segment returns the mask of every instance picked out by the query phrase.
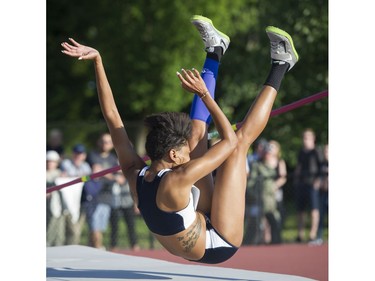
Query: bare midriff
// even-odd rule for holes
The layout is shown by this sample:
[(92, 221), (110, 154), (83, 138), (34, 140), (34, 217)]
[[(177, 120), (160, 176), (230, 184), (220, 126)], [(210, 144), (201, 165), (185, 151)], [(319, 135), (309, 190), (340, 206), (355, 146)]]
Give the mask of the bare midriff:
[(205, 251), (205, 247), (206, 225), (204, 216), (200, 213), (196, 212), (197, 215), (195, 221), (185, 230), (173, 235), (165, 236), (154, 234), (155, 238), (160, 242), (162, 246), (172, 254), (190, 260), (198, 260), (203, 257)]

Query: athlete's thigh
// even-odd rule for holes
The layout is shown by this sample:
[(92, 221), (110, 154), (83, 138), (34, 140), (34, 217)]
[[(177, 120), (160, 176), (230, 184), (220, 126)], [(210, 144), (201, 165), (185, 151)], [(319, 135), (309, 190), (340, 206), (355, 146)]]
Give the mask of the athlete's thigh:
[(218, 169), (216, 174), (211, 211), (211, 220), (212, 224), (217, 230), (223, 236), (231, 243), (238, 247), (241, 244), (243, 236), (244, 215), (245, 209), (245, 195), (247, 175), (246, 174), (246, 151), (238, 147)]

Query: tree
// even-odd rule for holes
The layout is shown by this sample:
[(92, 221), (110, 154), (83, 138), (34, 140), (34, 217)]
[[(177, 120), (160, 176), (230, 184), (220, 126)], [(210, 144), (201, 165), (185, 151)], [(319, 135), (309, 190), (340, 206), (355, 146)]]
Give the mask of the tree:
[[(217, 88), (217, 100), (233, 124), (241, 120), (263, 83), (269, 70), (269, 42), (264, 30), (267, 25), (274, 25), (286, 30), (292, 35), (301, 59), (283, 82), (275, 108), (328, 88), (328, 6), (326, 1), (299, 1), (295, 0), (277, 1), (242, 0), (227, 1), (223, 0), (213, 2), (207, 1), (110, 1), (99, 0), (94, 2), (85, 0), (77, 2), (47, 0), (47, 125), (63, 127), (68, 145), (77, 141), (93, 144), (99, 130), (106, 130), (97, 100), (93, 68), (90, 62), (78, 62), (67, 58), (60, 53), (60, 42), (65, 41), (69, 36), (84, 44), (91, 45), (100, 50), (104, 60), (108, 76), (121, 114), (134, 139), (142, 140), (141, 121), (146, 114), (162, 111), (189, 111), (192, 95), (183, 91), (175, 74), (181, 68), (202, 67), (205, 55), (200, 37), (188, 20), (194, 14), (201, 14), (211, 18), (216, 26), (230, 36), (231, 44), (222, 61)], [(263, 134), (267, 138), (276, 138), (283, 146), (287, 160), (292, 166), (297, 148), (300, 143), (300, 132), (307, 126), (315, 129), (320, 142), (328, 142), (328, 100), (323, 100), (271, 119)]]
[[(59, 43), (71, 36), (84, 44), (89, 44), (99, 49), (104, 59), (107, 72), (121, 115), (127, 120), (138, 122), (147, 114), (160, 111), (180, 111), (191, 103), (192, 95), (185, 93), (181, 88), (175, 73), (183, 67), (201, 67), (203, 59), (203, 43), (189, 22), (190, 15), (206, 10), (226, 10), (228, 5), (225, 1), (219, 1), (214, 4), (202, 1), (201, 5), (194, 3), (181, 3), (177, 1), (115, 1), (108, 5), (108, 1), (96, 1), (94, 7), (90, 1), (85, 0), (73, 5), (67, 1), (47, 1), (47, 123), (59, 124), (60, 119), (72, 123), (82, 119), (89, 123), (103, 120), (98, 106), (93, 71), (90, 62), (78, 63), (61, 55)], [(234, 9), (241, 6), (241, 1), (231, 4)], [(89, 14), (86, 7), (90, 7)]]
[[(286, 76), (283, 82), (274, 107), (277, 108), (286, 105), (303, 98), (328, 89), (328, 6), (326, 1), (307, 1), (288, 0), (284, 1), (248, 1), (241, 12), (232, 19), (233, 25), (236, 29), (231, 35), (232, 43), (221, 66), (217, 97), (222, 107), (234, 123), (241, 121), (249, 106), (263, 84), (269, 71), (269, 43), (268, 38), (264, 30), (266, 26), (273, 25), (281, 28), (290, 33), (300, 57), (300, 61), (295, 66)], [(301, 144), (301, 134), (304, 128), (311, 127), (316, 131), (318, 143), (323, 144), (328, 142), (328, 99), (323, 99), (271, 119), (261, 136), (269, 139), (276, 139), (281, 143), (285, 159), (292, 168), (296, 162), (296, 155)]]

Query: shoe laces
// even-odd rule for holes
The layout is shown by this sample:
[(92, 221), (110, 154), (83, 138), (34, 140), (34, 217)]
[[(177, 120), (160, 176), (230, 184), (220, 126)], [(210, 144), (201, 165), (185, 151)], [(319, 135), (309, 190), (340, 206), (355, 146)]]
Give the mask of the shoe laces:
[(205, 27), (201, 25), (197, 25), (197, 28), (202, 37), (203, 40), (208, 40), (209, 36), (209, 33)]
[(285, 43), (282, 41), (272, 41), (270, 42), (271, 46), (271, 50), (276, 53), (284, 53), (285, 51)]

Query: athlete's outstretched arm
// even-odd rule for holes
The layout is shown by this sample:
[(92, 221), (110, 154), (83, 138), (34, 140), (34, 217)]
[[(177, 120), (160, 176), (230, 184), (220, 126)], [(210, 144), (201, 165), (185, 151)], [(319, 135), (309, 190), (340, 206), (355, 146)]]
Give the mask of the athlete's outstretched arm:
[(142, 168), (145, 164), (143, 160), (139, 157), (134, 149), (125, 129), (117, 108), (110, 85), (107, 78), (101, 56), (99, 52), (96, 49), (80, 44), (71, 38), (69, 38), (71, 44), (64, 42), (60, 45), (65, 49), (61, 51), (68, 56), (79, 58), (77, 60), (93, 60), (96, 78), (98, 96), (101, 109), (111, 135), (112, 139), (120, 164), (125, 175), (129, 181), (135, 180), (133, 170)]
[(210, 113), (214, 122), (216, 128), (219, 133), (221, 140), (212, 147), (200, 157), (192, 160), (184, 166), (189, 170), (189, 174), (198, 178), (194, 179), (197, 180), (208, 174), (220, 166), (237, 147), (237, 137), (232, 128), (231, 124), (216, 102), (211, 96), (199, 72), (194, 68), (193, 71), (187, 70), (188, 71), (183, 70), (182, 74), (176, 73), (181, 82), (181, 86), (188, 91), (196, 94), (200, 97)]

